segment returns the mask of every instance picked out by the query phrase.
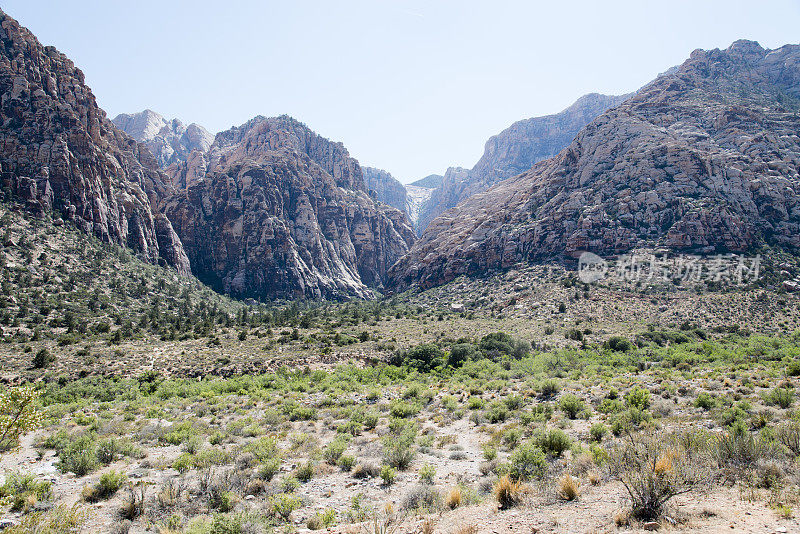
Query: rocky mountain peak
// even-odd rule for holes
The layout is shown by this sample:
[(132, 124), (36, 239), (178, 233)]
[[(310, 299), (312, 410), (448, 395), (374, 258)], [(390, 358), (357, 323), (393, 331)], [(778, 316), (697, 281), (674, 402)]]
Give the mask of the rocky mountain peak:
[(800, 46), (790, 45), (768, 51), (751, 42), (738, 42), (726, 50), (695, 51), (679, 68), (657, 78), (629, 99), (595, 118), (556, 156), (463, 202), (435, 220), (406, 257), (394, 267), (389, 277), (399, 288), (413, 282), (429, 287), (463, 274), (506, 268), (520, 261), (571, 257), (585, 250), (608, 256), (643, 247), (657, 247), (703, 254), (752, 251), (763, 245), (797, 249), (800, 245), (800, 114)]
[(605, 110), (622, 102), (631, 95), (612, 96), (593, 93), (583, 96), (570, 106), (557, 114), (518, 121), (486, 142), (484, 153), (472, 169), (453, 167), (446, 172), (440, 185), (431, 192), (429, 199), (421, 210), (417, 231), (423, 231), (432, 220), (442, 213), (470, 196), (483, 191), (502, 180), (525, 171), (537, 162), (554, 156), (570, 142), (579, 130)]
[(114, 124), (137, 141), (145, 144), (150, 151), (156, 158), (159, 164), (163, 168), (186, 160), (193, 151), (204, 152), (210, 148), (214, 138), (204, 127), (193, 123), (186, 127), (178, 118), (167, 120), (161, 115), (148, 109), (134, 114), (120, 114), (113, 119)]
[(0, 178), (4, 188), (36, 214), (51, 211), (73, 222), (80, 228), (106, 241), (130, 247), (149, 261), (170, 263), (183, 273), (188, 273), (189, 262), (168, 220), (159, 213), (159, 206), (172, 191), (171, 183), (159, 169), (151, 154), (115, 126), (98, 106), (90, 88), (85, 85), (83, 73), (65, 56), (52, 47), (43, 45), (25, 28), (0, 10), (0, 119), (1, 123)]
[(371, 297), (375, 288), (382, 288), (388, 268), (410, 248), (415, 236), (404, 213), (385, 204), (373, 200), (367, 192), (361, 167), (349, 154), (343, 145), (323, 138), (298, 121), (287, 116), (268, 118), (259, 116), (242, 125), (218, 134), (208, 152), (171, 169), (176, 180), (186, 183), (186, 193), (174, 198), (167, 211), (188, 251), (196, 275), (213, 287), (235, 296), (261, 298), (332, 298)]

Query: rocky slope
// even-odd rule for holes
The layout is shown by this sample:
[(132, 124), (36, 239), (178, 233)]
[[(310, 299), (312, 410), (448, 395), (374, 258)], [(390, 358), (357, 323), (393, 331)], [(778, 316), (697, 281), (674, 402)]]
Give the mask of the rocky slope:
[(556, 114), (518, 121), (486, 142), (484, 154), (472, 169), (454, 167), (447, 170), (440, 184), (434, 189), (428, 202), (422, 207), (417, 230), (422, 231), (440, 214), (472, 195), (486, 190), (496, 183), (530, 169), (535, 163), (554, 156), (571, 142), (580, 129), (606, 110), (624, 101), (631, 95), (616, 96), (593, 93), (583, 96), (568, 108)]
[(201, 126), (193, 123), (186, 126), (178, 119), (167, 120), (163, 116), (148, 109), (138, 113), (117, 115), (112, 121), (116, 126), (139, 142), (144, 143), (155, 157), (162, 168), (166, 168), (171, 164), (186, 160), (193, 151), (206, 152), (210, 147), (215, 137)]
[(69, 59), (52, 47), (41, 45), (32, 33), (0, 10), (0, 173), (4, 194), (25, 203), (32, 212), (40, 214), (51, 211), (106, 241), (128, 246), (150, 262), (164, 262), (174, 266), (183, 274), (189, 271), (188, 259), (170, 223), (158, 210), (162, 200), (172, 192), (171, 185), (147, 149), (116, 128), (97, 105), (93, 94), (84, 82), (84, 75)]
[[(294, 119), (284, 116), (275, 118), (257, 117), (243, 125), (218, 134), (210, 150), (204, 157), (206, 171), (202, 179), (190, 185), (185, 193), (171, 200), (167, 212), (186, 248), (196, 276), (216, 289), (240, 297), (269, 298), (322, 298), (367, 297), (373, 294), (370, 287), (382, 287), (388, 269), (413, 244), (414, 236), (404, 213), (370, 198), (365, 187), (361, 168), (342, 145), (322, 138)], [(185, 162), (176, 169), (184, 172), (191, 162)]]
[(406, 211), (407, 205), (406, 190), (405, 186), (392, 176), (389, 172), (379, 169), (363, 166), (362, 169), (366, 188), (370, 194), (374, 194), (377, 200), (395, 208), (401, 211)]
[(800, 215), (798, 169), (800, 162), (800, 46), (788, 45), (771, 52), (750, 41), (738, 41), (725, 50), (695, 51), (681, 67), (655, 80), (624, 103), (608, 111), (586, 126), (557, 157), (540, 162), (529, 170), (463, 202), (434, 221), (409, 254), (390, 272), (390, 282), (399, 288), (415, 282), (427, 287), (441, 283), (460, 275), (507, 267), (519, 261), (572, 256), (582, 250), (611, 255), (645, 245), (705, 253), (750, 250), (763, 243), (795, 249), (800, 245)]

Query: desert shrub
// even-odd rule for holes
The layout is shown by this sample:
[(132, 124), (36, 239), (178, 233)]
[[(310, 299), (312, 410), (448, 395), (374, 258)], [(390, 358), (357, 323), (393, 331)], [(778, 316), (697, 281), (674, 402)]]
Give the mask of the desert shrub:
[(370, 430), (374, 429), (377, 425), (379, 420), (379, 414), (375, 411), (372, 410), (365, 413), (362, 420), (362, 423), (365, 430)]
[(323, 449), (323, 457), (327, 463), (335, 466), (349, 445), (349, 440), (345, 436), (339, 435)]
[(72, 472), (79, 477), (85, 476), (99, 467), (96, 451), (96, 446), (94, 437), (89, 435), (74, 435), (69, 438), (67, 442), (61, 444), (57, 451), (59, 458), (58, 467), (63, 472)]
[(408, 469), (416, 454), (415, 444), (417, 433), (417, 425), (412, 423), (405, 423), (383, 438), (383, 454), (385, 463), (392, 467), (402, 470)]
[(770, 405), (776, 405), (783, 409), (787, 409), (792, 405), (794, 394), (791, 389), (784, 387), (776, 387), (769, 392), (765, 397), (765, 402)]
[(605, 347), (613, 351), (620, 352), (627, 352), (633, 349), (633, 345), (630, 340), (619, 336), (613, 336), (604, 343)]
[(280, 452), (276, 440), (268, 437), (261, 437), (249, 443), (243, 448), (243, 452), (252, 453), (255, 457), (257, 461), (261, 463), (273, 460), (280, 456)]
[(41, 348), (36, 354), (33, 358), (32, 364), (35, 369), (43, 369), (48, 367), (56, 361), (56, 356), (49, 352), (48, 348)]
[(420, 411), (420, 407), (415, 403), (411, 403), (399, 400), (395, 400), (391, 402), (389, 410), (392, 417), (401, 418), (408, 418), (414, 416)]
[(572, 445), (572, 441), (561, 429), (550, 429), (538, 433), (534, 438), (534, 442), (539, 448), (543, 452), (551, 456), (556, 457), (560, 456), (564, 451), (569, 450)]
[(31, 474), (24, 474), (17, 472), (13, 472), (6, 477), (5, 483), (0, 487), (0, 498), (10, 501), (12, 511), (28, 511), (38, 503), (50, 499), (52, 494), (52, 486), (50, 482), (37, 480), (35, 476)]
[(422, 511), (435, 511), (441, 509), (441, 496), (436, 488), (430, 485), (424, 484), (412, 487), (405, 496), (402, 503), (402, 508), (407, 510)]
[(515, 359), (521, 359), (530, 352), (530, 344), (524, 341), (515, 339), (511, 335), (501, 332), (486, 334), (480, 341), (479, 348), (484, 357), (494, 361), (498, 361), (504, 356), (509, 356)]
[(716, 401), (710, 394), (706, 392), (701, 392), (697, 397), (694, 404), (696, 407), (701, 408), (707, 411), (711, 409), (716, 405)]
[(447, 508), (452, 510), (461, 506), (463, 501), (463, 493), (461, 487), (457, 486), (450, 489), (447, 494), (445, 498), (445, 504)]
[(475, 346), (470, 343), (460, 343), (451, 346), (450, 349), (447, 360), (448, 365), (455, 368), (460, 367), (466, 362), (475, 358), (476, 350)]
[(606, 434), (608, 432), (608, 428), (601, 422), (593, 423), (589, 431), (591, 440), (596, 442), (600, 442)]
[(610, 420), (611, 431), (615, 436), (619, 436), (623, 432), (638, 429), (642, 424), (650, 421), (653, 418), (649, 411), (640, 409), (633, 407), (627, 409), (614, 415)]
[(800, 456), (800, 423), (793, 421), (787, 421), (778, 426), (776, 433), (777, 440), (796, 456)]
[(580, 398), (573, 394), (564, 394), (559, 401), (559, 406), (564, 413), (571, 419), (575, 419), (580, 412), (584, 410), (585, 406), (584, 402)]
[(485, 419), (490, 423), (496, 423), (505, 421), (508, 417), (509, 413), (507, 406), (503, 402), (499, 401), (494, 401), (489, 407), (484, 414)]
[(643, 410), (647, 409), (650, 405), (650, 393), (645, 389), (638, 387), (633, 387), (625, 396), (625, 403), (628, 407)]
[(678, 495), (691, 491), (708, 480), (710, 473), (707, 455), (702, 450), (693, 450), (690, 457), (681, 444), (680, 436), (668, 435), (661, 433), (629, 433), (613, 449), (611, 455), (611, 472), (624, 486), (631, 502), (632, 514), (642, 519), (654, 519), (659, 517), (668, 501)]
[(83, 499), (88, 502), (96, 502), (100, 500), (107, 499), (116, 494), (118, 490), (122, 488), (127, 481), (127, 477), (122, 473), (111, 471), (101, 475), (99, 481), (93, 485), (85, 487), (82, 493)]
[(446, 361), (445, 354), (436, 344), (429, 343), (414, 346), (406, 350), (398, 350), (390, 360), (390, 363), (397, 365), (405, 365), (423, 372), (427, 372), (431, 370), (444, 365)]
[(341, 455), (337, 463), (337, 465), (345, 472), (350, 472), (354, 466), (356, 462), (356, 458), (351, 455)]
[(729, 427), (726, 432), (717, 437), (713, 451), (716, 460), (721, 467), (746, 468), (755, 465), (757, 461), (767, 456), (771, 451), (770, 443), (748, 431), (744, 424), (737, 422)]
[(295, 474), (296, 478), (301, 482), (307, 482), (313, 478), (314, 472), (314, 466), (312, 462), (309, 461), (297, 467)]
[(547, 398), (551, 398), (558, 394), (560, 390), (560, 385), (558, 381), (554, 379), (550, 379), (543, 381), (539, 388), (539, 393), (542, 397)]
[(266, 481), (270, 481), (280, 470), (281, 460), (278, 458), (273, 458), (266, 460), (259, 466), (258, 471), (258, 476)]
[(317, 530), (334, 526), (337, 520), (337, 514), (335, 509), (327, 508), (326, 510), (317, 512), (315, 515), (308, 519), (306, 527), (312, 530)]
[(543, 476), (547, 467), (547, 461), (544, 453), (538, 445), (534, 443), (527, 443), (519, 446), (510, 457), (510, 468), (509, 475), (516, 480), (528, 480)]
[(389, 465), (383, 465), (380, 470), (379, 474), (385, 486), (389, 486), (393, 484), (396, 478), (396, 470)]
[(292, 512), (303, 504), (300, 498), (292, 494), (286, 493), (281, 493), (270, 497), (269, 502), (272, 513), (278, 518), (284, 521), (289, 521)]
[(421, 482), (425, 484), (434, 484), (436, 472), (436, 467), (430, 464), (424, 464), (419, 470), (418, 475)]
[(72, 534), (82, 531), (89, 517), (89, 511), (76, 505), (71, 507), (64, 505), (59, 505), (46, 512), (37, 512), (26, 515), (19, 523), (3, 530), (4, 534)]

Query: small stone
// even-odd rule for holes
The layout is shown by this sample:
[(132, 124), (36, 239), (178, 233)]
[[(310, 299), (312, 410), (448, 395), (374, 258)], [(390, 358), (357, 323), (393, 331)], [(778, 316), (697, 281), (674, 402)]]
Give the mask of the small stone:
[(643, 529), (649, 531), (655, 531), (659, 529), (660, 528), (660, 524), (659, 523), (654, 521), (650, 521), (643, 524)]

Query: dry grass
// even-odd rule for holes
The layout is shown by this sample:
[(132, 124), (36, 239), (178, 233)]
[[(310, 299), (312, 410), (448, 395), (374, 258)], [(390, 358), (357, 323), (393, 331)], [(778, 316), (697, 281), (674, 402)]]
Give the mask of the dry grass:
[(580, 488), (580, 484), (577, 478), (574, 477), (569, 474), (566, 474), (558, 480), (558, 497), (567, 501), (573, 501), (579, 496)]
[(493, 494), (501, 509), (507, 509), (519, 505), (522, 501), (527, 490), (527, 486), (518, 481), (512, 481), (509, 476), (505, 475), (498, 480), (493, 489)]
[(462, 504), (462, 492), (460, 487), (455, 487), (448, 491), (445, 501), (446, 506), (451, 510), (460, 507)]

